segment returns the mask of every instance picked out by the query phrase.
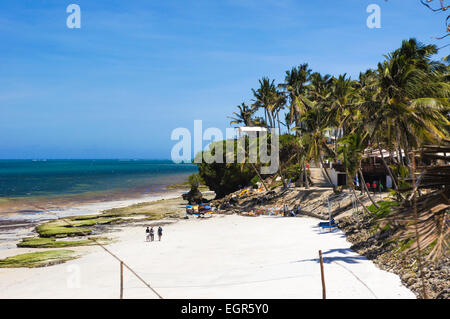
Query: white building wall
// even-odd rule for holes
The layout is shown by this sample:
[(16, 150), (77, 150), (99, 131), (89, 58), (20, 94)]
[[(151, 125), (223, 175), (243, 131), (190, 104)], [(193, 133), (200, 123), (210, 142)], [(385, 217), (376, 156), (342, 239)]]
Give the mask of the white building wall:
[[(330, 169), (326, 169), (331, 179), (332, 183), (336, 186), (338, 185), (338, 176), (337, 176), (338, 174), (336, 170), (332, 168)], [(323, 177), (326, 179), (326, 176)]]

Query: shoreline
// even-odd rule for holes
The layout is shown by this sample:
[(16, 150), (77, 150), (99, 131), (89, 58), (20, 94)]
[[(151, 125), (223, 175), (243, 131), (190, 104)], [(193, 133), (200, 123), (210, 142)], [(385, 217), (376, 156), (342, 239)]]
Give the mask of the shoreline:
[(117, 208), (122, 208), (141, 203), (149, 202), (153, 202), (170, 199), (181, 198), (181, 194), (185, 192), (188, 188), (178, 187), (182, 185), (167, 185), (165, 191), (156, 192), (151, 194), (135, 194), (127, 198), (124, 193), (118, 198), (110, 200), (79, 202), (75, 204), (71, 204), (67, 203), (63, 205), (47, 209), (38, 213), (21, 214), (17, 213), (11, 216), (4, 216), (0, 215), (0, 250), (15, 248), (17, 243), (24, 237), (35, 235), (35, 227), (42, 223), (64, 217), (70, 217), (100, 214), (102, 211)]
[(60, 208), (65, 208), (105, 202), (120, 201), (134, 199), (139, 199), (143, 197), (148, 197), (173, 191), (174, 190), (185, 190), (189, 188), (186, 184), (165, 184), (163, 185), (152, 185), (152, 188), (145, 187), (129, 189), (93, 192), (87, 192), (76, 194), (64, 194), (44, 195), (24, 197), (0, 197), (0, 220), (9, 219), (14, 219), (20, 217), (31, 217), (40, 213), (44, 210)]

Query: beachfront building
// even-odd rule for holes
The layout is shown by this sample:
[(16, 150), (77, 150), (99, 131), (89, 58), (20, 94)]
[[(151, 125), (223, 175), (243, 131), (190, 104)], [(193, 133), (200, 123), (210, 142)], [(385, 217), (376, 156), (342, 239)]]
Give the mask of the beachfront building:
[[(366, 149), (362, 162), (361, 169), (365, 182), (369, 184), (371, 189), (373, 185), (377, 185), (377, 189), (381, 184), (384, 189), (392, 188), (392, 180), (383, 162), (383, 158), (388, 165), (391, 163), (392, 156), (397, 156), (396, 152), (390, 153), (384, 149), (382, 152)], [(310, 167), (311, 179), (314, 184), (320, 186), (331, 186), (323, 171), (323, 167), (326, 169), (332, 183), (336, 186), (342, 186), (347, 185), (347, 176), (344, 165), (339, 162), (336, 163), (325, 161), (324, 166), (312, 163)], [(362, 179), (360, 175), (358, 178), (354, 180), (355, 186), (360, 186)], [(404, 152), (402, 150), (403, 155), (404, 157)]]
[[(359, 186), (362, 180), (371, 185), (367, 188), (374, 189), (379, 189), (380, 184), (384, 190), (393, 186), (392, 180), (386, 167), (383, 160), (389, 165), (393, 162), (393, 159), (398, 157), (397, 152), (390, 152), (383, 149), (381, 154), (378, 150), (366, 149), (363, 157), (361, 169), (364, 177), (358, 176), (354, 181), (355, 186)], [(325, 168), (331, 180), (330, 182), (336, 186), (343, 186), (348, 185), (347, 176), (344, 165), (339, 162), (332, 162), (325, 160), (324, 167), (319, 163), (309, 163), (309, 172), (312, 183), (316, 186), (331, 187), (330, 183), (322, 168)], [(269, 130), (265, 127), (247, 126), (236, 127), (238, 138), (245, 135), (260, 134)], [(336, 141), (344, 135), (342, 129), (331, 129), (325, 133), (329, 147), (335, 147)], [(405, 156), (404, 150), (402, 152), (401, 156)]]
[(264, 127), (251, 126), (247, 126), (243, 127), (236, 127), (237, 133), (239, 138), (245, 134), (254, 133), (258, 134), (258, 132), (268, 132), (268, 129)]

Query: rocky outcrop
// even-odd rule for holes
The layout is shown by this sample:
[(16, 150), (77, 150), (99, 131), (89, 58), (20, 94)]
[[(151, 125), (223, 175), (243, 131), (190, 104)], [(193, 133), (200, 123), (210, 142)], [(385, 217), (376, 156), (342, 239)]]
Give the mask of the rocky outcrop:
[(202, 193), (196, 188), (197, 189), (191, 189), (189, 192), (182, 195), (183, 200), (187, 200), (190, 206), (191, 205), (198, 204), (202, 204), (204, 200), (203, 197)]

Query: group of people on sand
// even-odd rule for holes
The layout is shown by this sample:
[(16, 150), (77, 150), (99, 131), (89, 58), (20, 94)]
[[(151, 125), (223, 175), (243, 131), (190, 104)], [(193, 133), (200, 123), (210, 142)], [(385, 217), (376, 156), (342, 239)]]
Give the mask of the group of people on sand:
[[(146, 232), (146, 241), (154, 241), (154, 231), (153, 227), (149, 228), (150, 227), (147, 227)], [(163, 230), (161, 226), (159, 226), (157, 232), (158, 236), (158, 240), (161, 241), (161, 237), (162, 237)]]

